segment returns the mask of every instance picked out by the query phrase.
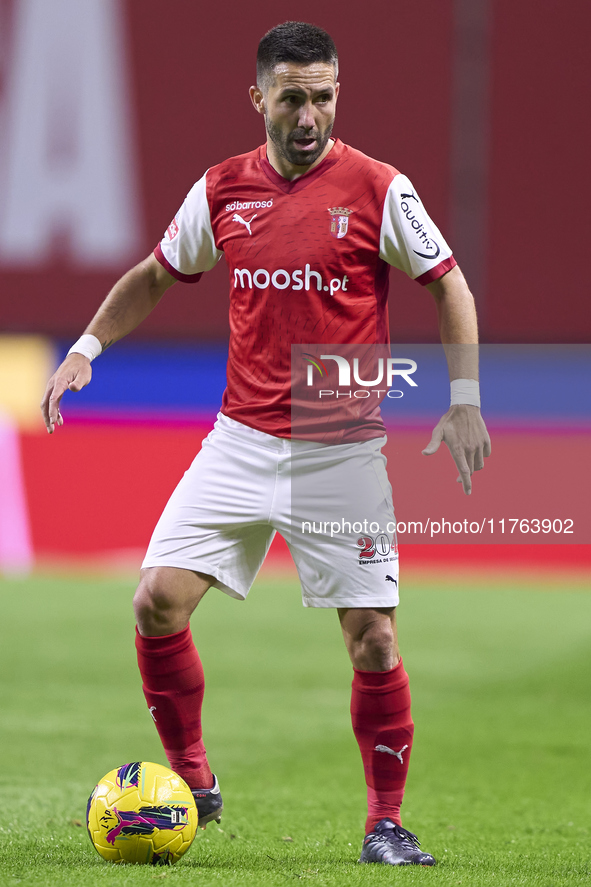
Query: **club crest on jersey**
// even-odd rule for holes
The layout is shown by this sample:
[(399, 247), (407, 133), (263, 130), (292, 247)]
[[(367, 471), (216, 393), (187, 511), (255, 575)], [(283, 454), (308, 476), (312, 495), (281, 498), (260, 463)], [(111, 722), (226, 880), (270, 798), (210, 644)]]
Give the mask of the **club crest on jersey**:
[(345, 237), (348, 231), (348, 225), (349, 217), (353, 211), (344, 207), (327, 208), (331, 216), (330, 227), (330, 232), (333, 237), (337, 239), (341, 239)]

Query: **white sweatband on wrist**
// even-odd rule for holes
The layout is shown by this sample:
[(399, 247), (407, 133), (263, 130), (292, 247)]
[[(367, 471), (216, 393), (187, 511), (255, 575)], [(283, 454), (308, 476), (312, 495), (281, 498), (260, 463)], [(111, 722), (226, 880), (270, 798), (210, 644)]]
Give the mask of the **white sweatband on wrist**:
[(81, 336), (68, 352), (68, 355), (75, 353), (81, 354), (87, 357), (91, 362), (102, 353), (102, 347), (98, 338), (90, 334), (86, 334)]
[(450, 405), (465, 404), (481, 407), (479, 382), (471, 379), (457, 379), (452, 381), (450, 386), (451, 392)]

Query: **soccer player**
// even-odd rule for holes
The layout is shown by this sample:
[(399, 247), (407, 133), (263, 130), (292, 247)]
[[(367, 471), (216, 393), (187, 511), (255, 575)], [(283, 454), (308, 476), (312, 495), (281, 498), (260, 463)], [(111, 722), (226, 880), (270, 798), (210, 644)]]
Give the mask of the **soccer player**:
[[(134, 602), (137, 624), (136, 644), (145, 697), (171, 765), (192, 787), (202, 825), (220, 818), (222, 802), (217, 779), (210, 770), (202, 738), (203, 669), (190, 632), (189, 619), (210, 586), (244, 600), (277, 530), (287, 538), (301, 580), (304, 606), (335, 607), (354, 670), (351, 713), (367, 783), (368, 813), (360, 863), (434, 865), (435, 859), (420, 849), (417, 837), (401, 826), (400, 811), (413, 739), (408, 679), (398, 650), (395, 615), (398, 598), (398, 571), (391, 492), (381, 451), (385, 438), (379, 410), (368, 407), (312, 410), (297, 432), (291, 425), (291, 346), (320, 346), (307, 358), (346, 360), (336, 346), (386, 346), (388, 341), (387, 300), (389, 266), (394, 266), (431, 290), (437, 307), (441, 335), (448, 357), (452, 392), (450, 408), (438, 424), (424, 453), (433, 454), (444, 440), (453, 454), (465, 492), (470, 493), (472, 472), (481, 469), (491, 447), (479, 409), (476, 317), (472, 296), (445, 240), (428, 216), (411, 182), (393, 167), (370, 158), (331, 136), (339, 91), (337, 51), (329, 34), (310, 24), (289, 21), (270, 30), (259, 42), (256, 85), (250, 88), (251, 103), (266, 123), (266, 144), (209, 169), (193, 187), (154, 253), (121, 278), (48, 384), (42, 407), (49, 433), (62, 423), (60, 402), (65, 390), (78, 391), (91, 380), (91, 360), (141, 323), (175, 281), (194, 282), (224, 255), (229, 269), (231, 334), (226, 389), (216, 425), (170, 499), (151, 539)], [(314, 514), (359, 516), (381, 527), (380, 538), (345, 526), (332, 536), (297, 533), (300, 520)]]

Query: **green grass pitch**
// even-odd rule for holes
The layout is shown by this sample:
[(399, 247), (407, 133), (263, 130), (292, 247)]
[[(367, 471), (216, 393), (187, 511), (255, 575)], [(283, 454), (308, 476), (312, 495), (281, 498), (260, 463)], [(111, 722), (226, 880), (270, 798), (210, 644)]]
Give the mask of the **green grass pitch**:
[(86, 799), (98, 778), (117, 765), (139, 759), (166, 763), (142, 696), (133, 647), (132, 578), (40, 575), (27, 580), (2, 580), (0, 735), (0, 885), (128, 885), (162, 883), (174, 885), (380, 885), (427, 883), (435, 885), (579, 885), (591, 881), (590, 647), (591, 595), (578, 586), (540, 590), (521, 581), (482, 579), (456, 587), (449, 577), (406, 581), (399, 616), (401, 647), (411, 679), (416, 737), (402, 820), (440, 861), (436, 869), (357, 866), (365, 812), (361, 764), (348, 715), (351, 672), (334, 612), (302, 609), (297, 583), (291, 578), (261, 578), (244, 604), (210, 591), (192, 621), (206, 671), (205, 738), (213, 770), (220, 776), (226, 811), (220, 828), (211, 823), (174, 869), (115, 866), (103, 862), (91, 846), (83, 825)]

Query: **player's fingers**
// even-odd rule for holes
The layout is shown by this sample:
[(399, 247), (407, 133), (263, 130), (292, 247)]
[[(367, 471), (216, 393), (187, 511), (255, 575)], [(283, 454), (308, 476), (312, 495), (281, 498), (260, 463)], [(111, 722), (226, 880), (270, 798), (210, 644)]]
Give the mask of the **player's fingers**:
[(90, 382), (92, 373), (91, 372), (90, 362), (86, 362), (76, 373), (73, 378), (69, 383), (68, 387), (71, 392), (78, 392)]
[(439, 429), (439, 425), (434, 429), (431, 440), (427, 446), (422, 450), (422, 455), (430, 455), (434, 454), (438, 450), (443, 438), (443, 433)]
[(421, 451), (423, 455), (430, 455), (434, 454), (439, 449), (440, 441), (437, 442), (431, 441), (426, 448)]
[(50, 380), (41, 403), (41, 410), (45, 425), (50, 434), (53, 432), (59, 410), (59, 397), (56, 404), (56, 383)]
[(43, 420), (48, 433), (52, 433), (53, 427), (49, 417), (48, 407), (48, 403), (44, 401), (41, 405), (41, 408)]
[(42, 399), (40, 406), (44, 422), (49, 431), (49, 399), (51, 392), (51, 381), (47, 386)]
[(474, 471), (478, 471), (483, 469), (484, 465), (484, 458), (483, 449), (479, 447), (476, 451), (474, 455)]
[(460, 479), (463, 485), (464, 492), (470, 496), (472, 487), (471, 480), (471, 471), (465, 457), (464, 453), (452, 454), (455, 462), (460, 474)]
[(50, 434), (53, 430), (53, 426), (63, 424), (58, 421), (60, 414), (60, 404), (64, 393), (68, 386), (66, 382), (61, 381), (57, 381), (49, 397), (47, 413), (48, 420), (51, 427)]
[(484, 466), (484, 459), (491, 455), (491, 442), (488, 433), (486, 433), (484, 438), (476, 450), (474, 460), (474, 471), (482, 470)]

